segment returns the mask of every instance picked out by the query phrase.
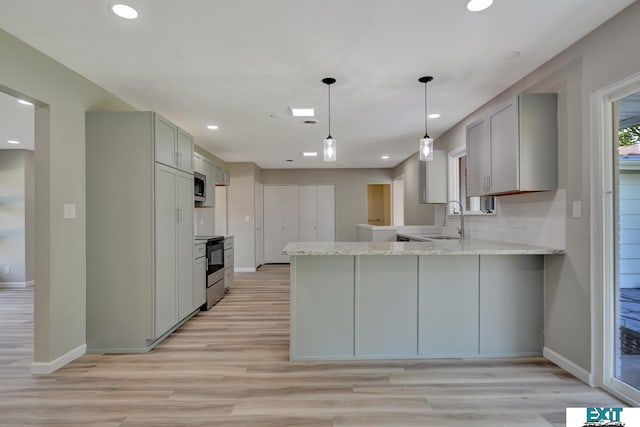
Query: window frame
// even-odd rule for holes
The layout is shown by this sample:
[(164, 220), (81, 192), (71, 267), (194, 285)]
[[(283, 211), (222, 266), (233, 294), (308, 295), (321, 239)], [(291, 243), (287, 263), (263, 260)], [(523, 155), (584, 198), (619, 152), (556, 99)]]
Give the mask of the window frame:
[[(448, 152), (448, 200), (460, 200), (460, 174), (459, 159), (462, 157), (466, 157), (466, 145), (462, 145)], [(496, 216), (496, 205), (494, 200), (494, 209), (490, 212), (485, 212), (480, 209), (480, 196), (467, 197), (470, 199), (469, 207), (465, 199), (465, 207), (464, 216)], [(447, 209), (447, 216), (457, 216), (461, 215), (457, 206), (452, 206), (452, 209)]]

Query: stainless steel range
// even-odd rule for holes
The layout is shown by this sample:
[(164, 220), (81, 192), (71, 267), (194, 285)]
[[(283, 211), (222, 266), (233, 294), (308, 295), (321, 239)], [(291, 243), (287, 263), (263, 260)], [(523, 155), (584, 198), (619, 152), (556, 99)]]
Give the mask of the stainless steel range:
[(206, 245), (207, 270), (206, 291), (207, 301), (203, 309), (209, 309), (221, 299), (223, 298), (225, 293), (224, 280), (225, 275), (224, 262), (224, 237), (221, 236), (208, 239)]

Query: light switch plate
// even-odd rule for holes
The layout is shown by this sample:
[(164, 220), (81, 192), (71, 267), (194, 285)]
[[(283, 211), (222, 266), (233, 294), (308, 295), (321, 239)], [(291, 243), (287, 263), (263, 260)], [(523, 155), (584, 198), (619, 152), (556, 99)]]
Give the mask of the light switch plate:
[(573, 201), (573, 218), (581, 218), (582, 216), (582, 205), (581, 201)]
[(75, 219), (76, 217), (76, 205), (74, 204), (64, 204), (64, 219)]

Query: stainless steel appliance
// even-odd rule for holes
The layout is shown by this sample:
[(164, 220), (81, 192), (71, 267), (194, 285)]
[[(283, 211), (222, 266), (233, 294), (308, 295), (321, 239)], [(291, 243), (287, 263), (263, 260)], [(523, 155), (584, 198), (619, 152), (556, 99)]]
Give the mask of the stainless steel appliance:
[(224, 265), (224, 237), (215, 237), (207, 240), (206, 247), (207, 269), (206, 293), (207, 299), (204, 309), (208, 310), (222, 298), (225, 294), (224, 281), (225, 274)]
[(194, 172), (194, 198), (195, 202), (204, 202), (206, 197), (206, 176), (197, 172)]

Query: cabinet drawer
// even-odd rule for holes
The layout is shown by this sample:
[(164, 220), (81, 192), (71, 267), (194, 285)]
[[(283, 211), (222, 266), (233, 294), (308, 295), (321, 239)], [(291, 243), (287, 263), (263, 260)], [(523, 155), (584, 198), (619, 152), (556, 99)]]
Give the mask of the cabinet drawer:
[(206, 244), (202, 243), (204, 244), (196, 244), (195, 246), (194, 255), (194, 259), (201, 258), (199, 257), (204, 257), (206, 254)]
[(224, 240), (224, 250), (227, 250), (233, 248), (234, 244), (234, 237), (226, 237)]
[(229, 267), (233, 267), (234, 263), (234, 254), (232, 249), (228, 250), (224, 250), (224, 264), (225, 268)]
[(233, 286), (234, 278), (234, 270), (233, 266), (229, 267), (226, 267), (225, 270), (224, 281), (224, 285), (225, 289), (230, 287)]

